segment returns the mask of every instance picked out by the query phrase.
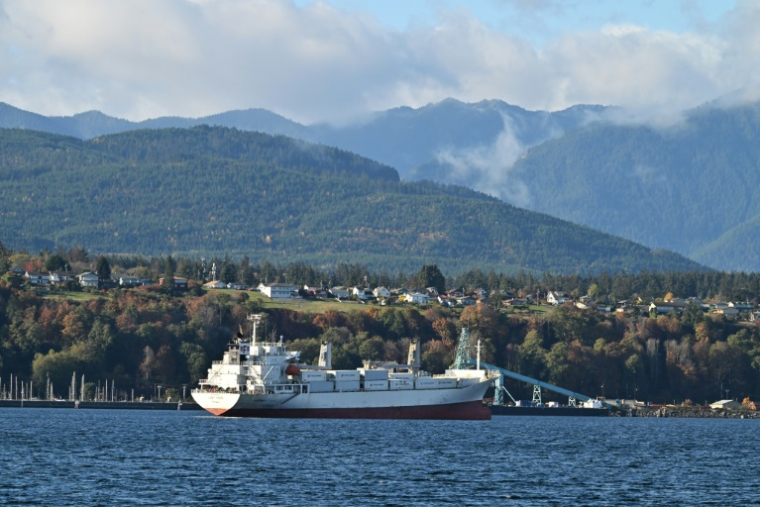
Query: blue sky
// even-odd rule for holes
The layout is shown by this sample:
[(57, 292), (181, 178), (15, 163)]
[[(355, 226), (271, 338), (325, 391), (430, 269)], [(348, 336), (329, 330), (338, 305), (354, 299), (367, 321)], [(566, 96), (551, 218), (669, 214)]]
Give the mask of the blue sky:
[[(653, 30), (664, 30), (680, 33), (696, 30), (704, 23), (717, 23), (736, 6), (732, 0), (575, 0), (556, 1), (550, 0), (474, 0), (465, 2), (446, 0), (327, 0), (328, 3), (343, 11), (369, 15), (388, 28), (404, 31), (416, 23), (435, 24), (438, 13), (448, 10), (466, 10), (493, 29), (505, 33), (521, 36), (536, 44), (541, 44), (563, 33), (584, 30), (595, 30), (611, 23), (633, 24), (647, 27)], [(303, 7), (312, 4), (316, 0), (297, 0), (296, 4)]]
[(265, 108), (302, 123), (355, 121), (372, 112), (399, 106), (421, 107), (450, 97), (467, 102), (496, 99), (533, 110), (558, 110), (580, 103), (622, 106), (638, 117), (669, 116), (739, 90), (742, 97), (755, 100), (760, 84), (760, 4), (757, 0), (483, 0), (469, 1), (439, 0), (132, 0), (124, 3), (95, 0), (0, 0), (0, 101), (41, 114), (66, 115), (91, 110), (134, 120), (167, 115), (202, 116), (235, 109)]

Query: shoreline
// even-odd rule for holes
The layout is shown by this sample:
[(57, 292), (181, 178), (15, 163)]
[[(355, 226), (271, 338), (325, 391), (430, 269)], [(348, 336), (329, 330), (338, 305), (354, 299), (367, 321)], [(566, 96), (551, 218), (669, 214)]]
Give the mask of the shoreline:
[(76, 401), (66, 400), (62, 401), (50, 400), (0, 400), (0, 408), (40, 408), (73, 409), (111, 409), (134, 410), (173, 410), (177, 411), (198, 410), (203, 410), (200, 406), (195, 403), (189, 402), (134, 402), (120, 401), (110, 402)]
[(657, 408), (640, 408), (629, 410), (624, 410), (620, 417), (674, 418), (702, 418), (725, 419), (760, 419), (760, 412), (747, 410), (714, 410), (707, 408), (692, 408), (661, 407)]

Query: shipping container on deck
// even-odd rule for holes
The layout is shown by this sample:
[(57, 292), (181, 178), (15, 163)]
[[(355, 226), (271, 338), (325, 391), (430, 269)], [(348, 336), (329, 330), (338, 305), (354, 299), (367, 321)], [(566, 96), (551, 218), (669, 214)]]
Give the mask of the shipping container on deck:
[(410, 373), (392, 372), (393, 373), (389, 373), (389, 378), (392, 379), (404, 380), (413, 381), (414, 379), (414, 373)]
[(388, 380), (365, 380), (364, 385), (364, 389), (368, 391), (387, 390), (389, 389), (389, 384)]
[(410, 390), (414, 388), (414, 384), (412, 380), (404, 379), (393, 379), (389, 380), (389, 390)]
[(317, 371), (301, 370), (301, 378), (303, 382), (325, 381), (327, 379), (327, 375), (325, 371)]
[(336, 380), (335, 385), (335, 391), (360, 391), (360, 382), (357, 378), (357, 380)]
[(362, 369), (364, 368), (358, 370), (363, 377), (365, 381), (372, 381), (383, 380), (387, 381), (389, 377), (388, 376), (388, 370), (384, 369)]
[(429, 377), (420, 377), (415, 380), (415, 389), (433, 389), (456, 388), (456, 379), (452, 379)]
[(360, 374), (358, 370), (329, 370), (328, 373), (332, 374), (336, 381), (360, 381)]

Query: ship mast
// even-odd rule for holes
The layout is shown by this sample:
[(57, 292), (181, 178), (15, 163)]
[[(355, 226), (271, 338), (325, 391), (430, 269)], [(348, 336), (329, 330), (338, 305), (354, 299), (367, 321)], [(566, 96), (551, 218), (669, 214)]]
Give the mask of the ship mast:
[(253, 325), (252, 326), (252, 339), (251, 348), (255, 347), (256, 343), (256, 334), (257, 326), (261, 320), (261, 314), (253, 314), (247, 316), (247, 320), (252, 321)]

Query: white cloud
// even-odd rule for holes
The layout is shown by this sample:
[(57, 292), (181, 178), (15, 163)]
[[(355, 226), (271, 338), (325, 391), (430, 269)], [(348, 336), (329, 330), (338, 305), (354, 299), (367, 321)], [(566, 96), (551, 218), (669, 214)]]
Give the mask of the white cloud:
[[(442, 10), (435, 24), (414, 23), (407, 31), (388, 30), (368, 16), (347, 13), (319, 1), (303, 7), (281, 0), (138, 0), (124, 2), (37, 0), (0, 0), (0, 100), (42, 114), (68, 114), (93, 109), (132, 119), (169, 115), (198, 116), (247, 107), (263, 107), (300, 121), (341, 120), (400, 105), (419, 106), (451, 97), (472, 102), (493, 97), (531, 109), (558, 110), (580, 102), (627, 106), (644, 117), (691, 107), (737, 89), (754, 88), (760, 84), (760, 30), (760, 6), (750, 0), (742, 1), (719, 25), (705, 25), (696, 33), (671, 33), (629, 24), (611, 24), (599, 30), (568, 32), (537, 49), (523, 38), (487, 26), (463, 8)], [(547, 0), (509, 0), (529, 8), (557, 10), (561, 4)]]
[(526, 184), (511, 172), (512, 167), (519, 157), (525, 153), (525, 147), (521, 145), (514, 134), (510, 120), (507, 116), (502, 116), (504, 127), (492, 144), (461, 150), (442, 150), (437, 156), (438, 161), (446, 166), (452, 173), (447, 175), (446, 181), (467, 182), (467, 186), (474, 189), (499, 198), (516, 206), (523, 207), (528, 207), (531, 202), (530, 192)]

